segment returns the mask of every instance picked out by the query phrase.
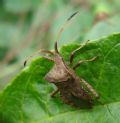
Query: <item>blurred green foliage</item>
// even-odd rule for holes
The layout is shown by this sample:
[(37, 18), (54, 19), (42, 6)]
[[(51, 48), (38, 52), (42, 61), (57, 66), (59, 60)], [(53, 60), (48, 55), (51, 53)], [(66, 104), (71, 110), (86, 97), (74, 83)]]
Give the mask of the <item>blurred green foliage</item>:
[(86, 0), (1, 0), (0, 3), (0, 71), (1, 73), (0, 78), (1, 82), (0, 83), (0, 88), (3, 88), (3, 86), (8, 80), (6, 76), (13, 75), (22, 67), (23, 62), (27, 56), (39, 49), (52, 49), (58, 33), (60, 28), (68, 17), (75, 11), (79, 11), (79, 15), (78, 15), (68, 24), (59, 40), (59, 46), (69, 43), (76, 42), (82, 42), (86, 40), (91, 39), (90, 40), (102, 37), (115, 32), (120, 32), (120, 24), (119, 26), (120, 18), (119, 10), (120, 0), (92, 0), (94, 1)]

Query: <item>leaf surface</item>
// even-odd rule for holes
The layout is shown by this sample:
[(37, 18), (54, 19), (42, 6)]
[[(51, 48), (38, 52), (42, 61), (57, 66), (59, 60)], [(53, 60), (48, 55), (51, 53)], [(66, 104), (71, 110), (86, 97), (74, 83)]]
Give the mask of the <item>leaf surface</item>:
[[(114, 34), (104, 38), (94, 41), (92, 41), (86, 45), (86, 47), (77, 52), (74, 61), (74, 65), (80, 59), (88, 59), (95, 56), (99, 56), (96, 61), (82, 64), (76, 71), (76, 74), (84, 79), (94, 87), (96, 91), (100, 94), (100, 101), (106, 105), (98, 105), (96, 103), (92, 109), (79, 109), (73, 108), (63, 103), (60, 98), (59, 94), (54, 98), (50, 98), (50, 94), (56, 86), (50, 84), (46, 81), (44, 79), (45, 74), (50, 70), (53, 65), (53, 63), (41, 58), (36, 59), (32, 62), (30, 66), (21, 71), (11, 83), (1, 92), (0, 97), (0, 123), (81, 123), (79, 122), (86, 123), (120, 123), (120, 34)], [(70, 52), (80, 46), (77, 44), (69, 44), (61, 48), (61, 53), (65, 60), (68, 61)]]

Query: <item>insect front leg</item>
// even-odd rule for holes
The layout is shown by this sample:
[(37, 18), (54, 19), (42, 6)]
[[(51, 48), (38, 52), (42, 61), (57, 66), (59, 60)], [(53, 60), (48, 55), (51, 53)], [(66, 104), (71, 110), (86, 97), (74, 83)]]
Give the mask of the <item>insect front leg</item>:
[(55, 90), (51, 93), (51, 97), (54, 97), (59, 91), (58, 87), (56, 90)]
[[(42, 49), (44, 50), (39, 50), (28, 57), (24, 62), (24, 68), (26, 65), (27, 61), (33, 57), (34, 56), (40, 53), (46, 53), (54, 56), (54, 53), (52, 51), (46, 50)], [(49, 60), (54, 62), (55, 61), (51, 58), (46, 57), (48, 56), (42, 56), (45, 58)]]
[(76, 52), (85, 47), (89, 41), (90, 40), (87, 41), (82, 45), (73, 51), (71, 52), (70, 57), (70, 64), (72, 64), (73, 60), (74, 57)]
[(50, 61), (54, 62), (54, 60), (53, 59), (46, 56), (44, 56), (42, 57)]
[(73, 67), (74, 70), (79, 67), (82, 63), (88, 62), (96, 60), (97, 56), (90, 59), (86, 60), (80, 60), (77, 64), (76, 63)]

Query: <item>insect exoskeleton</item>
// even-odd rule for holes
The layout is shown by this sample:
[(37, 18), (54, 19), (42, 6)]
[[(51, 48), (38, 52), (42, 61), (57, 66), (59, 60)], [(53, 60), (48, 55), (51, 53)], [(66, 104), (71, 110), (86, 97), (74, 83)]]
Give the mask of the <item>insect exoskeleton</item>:
[[(25, 66), (27, 62), (27, 61), (30, 58), (35, 55), (41, 52), (43, 52), (51, 55), (52, 57), (47, 56), (43, 56), (44, 58), (49, 60), (55, 63), (52, 69), (45, 75), (44, 79), (45, 79), (49, 82), (55, 84), (57, 88), (51, 95), (53, 97), (59, 92), (60, 92), (60, 96), (64, 103), (74, 106), (81, 107), (92, 107), (93, 98), (94, 96), (97, 100), (99, 97), (99, 96), (97, 93), (90, 84), (89, 84), (83, 79), (76, 75), (75, 70), (77, 68), (83, 63), (86, 62), (94, 61), (96, 58), (97, 57), (90, 58), (92, 59), (85, 60), (81, 60), (73, 66), (72, 63), (76, 52), (82, 48), (85, 47), (88, 42), (88, 41), (82, 45), (78, 48), (71, 52), (69, 62), (68, 64), (65, 62), (58, 50), (57, 41), (56, 42), (54, 47), (54, 51), (42, 50), (40, 50), (29, 57), (28, 58), (24, 63)], [(74, 12), (67, 20), (67, 21), (60, 30), (58, 34), (58, 38), (59, 38), (64, 29), (64, 26), (79, 12)], [(70, 67), (71, 66), (73, 67)]]
[[(54, 61), (54, 65), (52, 69), (46, 74), (44, 78), (49, 82), (55, 84), (57, 88), (51, 95), (53, 97), (54, 97), (56, 93), (60, 92), (61, 99), (66, 103), (73, 106), (82, 107), (86, 106), (91, 107), (92, 105), (92, 98), (90, 94), (85, 90), (83, 85), (85, 85), (88, 90), (92, 93), (95, 98), (98, 98), (98, 94), (96, 92), (92, 87), (91, 85), (87, 83), (84, 79), (82, 79), (78, 76), (76, 75), (75, 70), (80, 64), (89, 61), (93, 61), (97, 58), (95, 57), (94, 57), (88, 60), (82, 60), (80, 61), (74, 66), (72, 68), (68, 66), (64, 60), (61, 56), (57, 48), (57, 43), (56, 41), (54, 55), (52, 60)], [(72, 61), (71, 59), (74, 58), (75, 51), (74, 50), (71, 54), (69, 63), (70, 65)], [(83, 48), (82, 46), (81, 48)]]

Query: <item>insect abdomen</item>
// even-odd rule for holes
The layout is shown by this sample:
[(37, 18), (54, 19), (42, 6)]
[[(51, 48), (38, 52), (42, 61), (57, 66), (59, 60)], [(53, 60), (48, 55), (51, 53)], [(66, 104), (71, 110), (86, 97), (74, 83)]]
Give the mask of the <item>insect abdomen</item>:
[(79, 83), (79, 87), (78, 84), (74, 81), (76, 80), (71, 79), (70, 80), (58, 83), (56, 83), (56, 85), (58, 88), (60, 92), (61, 100), (62, 98), (63, 102), (69, 105), (76, 107), (84, 108), (85, 107), (90, 107), (92, 106), (91, 99), (90, 95), (82, 88), (80, 84)]

